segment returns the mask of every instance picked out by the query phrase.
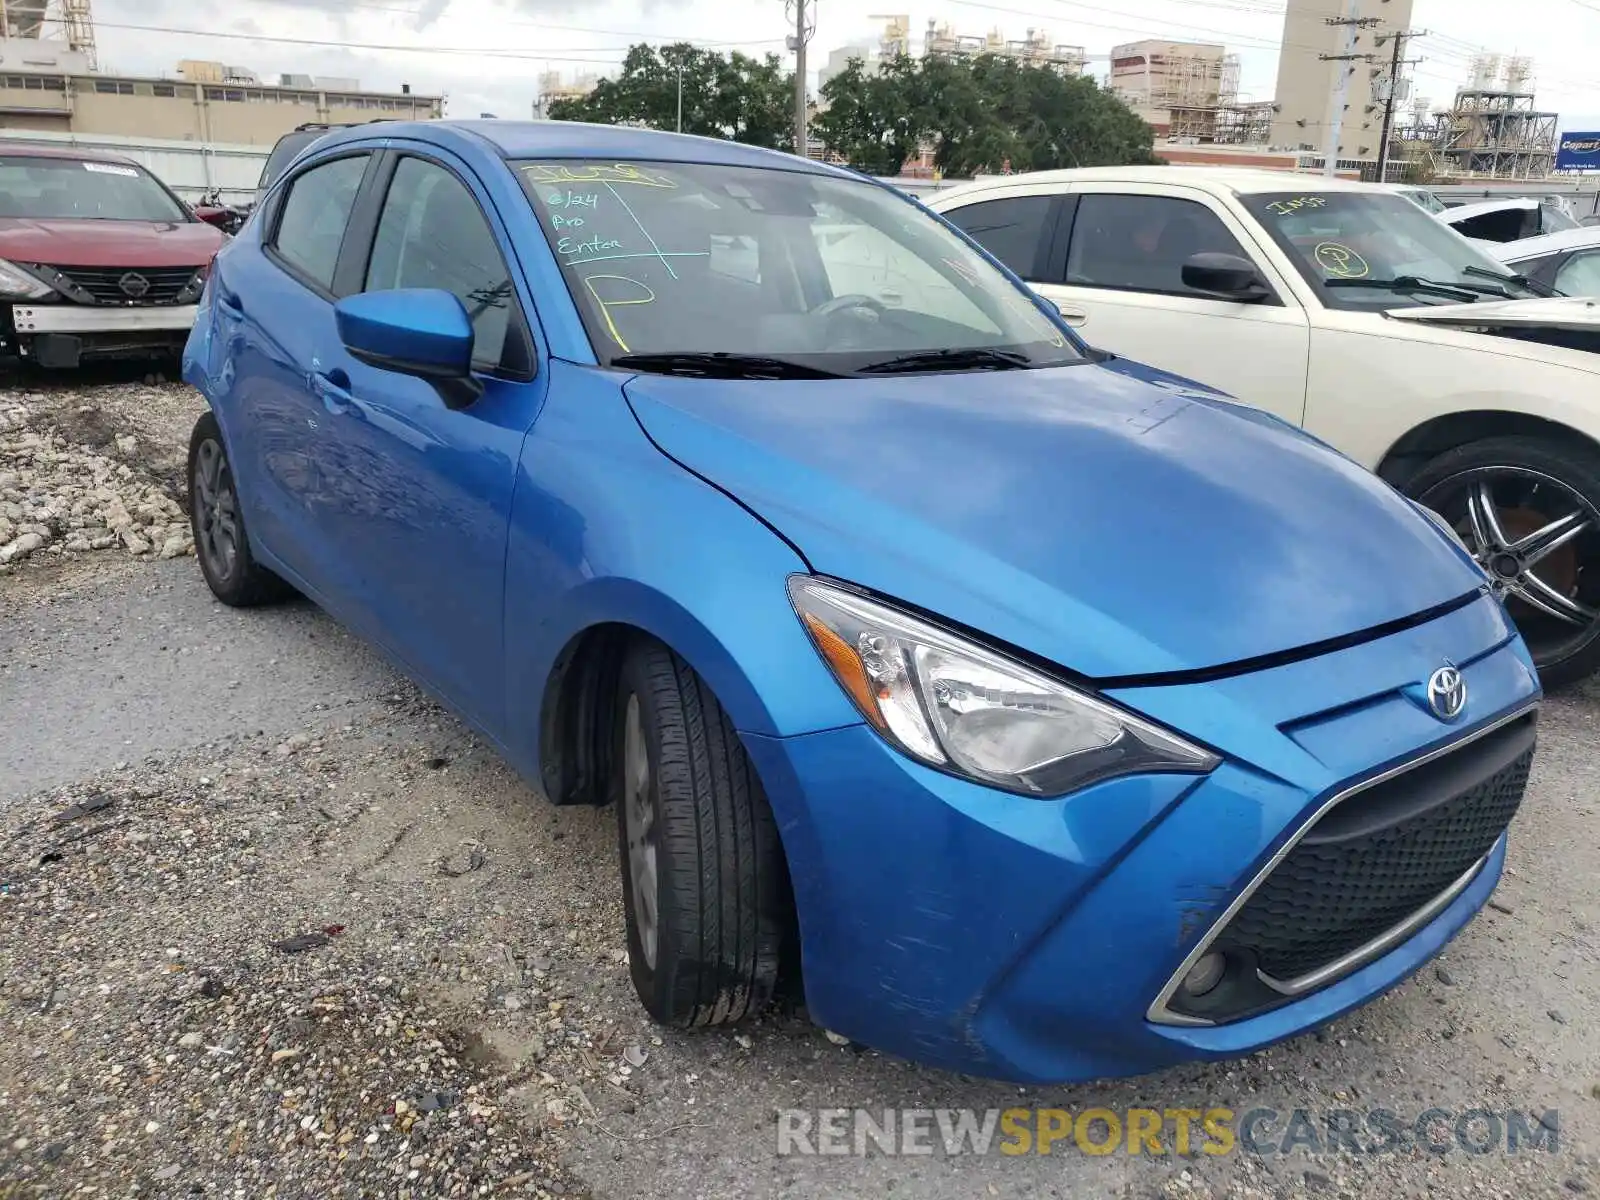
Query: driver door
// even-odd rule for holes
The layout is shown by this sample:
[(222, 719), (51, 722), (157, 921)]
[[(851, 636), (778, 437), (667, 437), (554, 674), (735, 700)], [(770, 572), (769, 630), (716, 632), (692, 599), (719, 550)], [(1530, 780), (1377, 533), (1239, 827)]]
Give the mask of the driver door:
[[(1073, 185), (1077, 199), (1064, 263), (1051, 263), (1052, 276), (1035, 288), (1056, 305), (1065, 320), (1092, 346), (1195, 380), (1300, 425), (1304, 419), (1309, 352), (1309, 321), (1299, 302), (1235, 217), (1203, 192), (1127, 184)], [(1205, 296), (1182, 283), (1182, 265), (1193, 254), (1207, 251), (1233, 254), (1253, 261), (1273, 294), (1264, 301), (1247, 303)]]

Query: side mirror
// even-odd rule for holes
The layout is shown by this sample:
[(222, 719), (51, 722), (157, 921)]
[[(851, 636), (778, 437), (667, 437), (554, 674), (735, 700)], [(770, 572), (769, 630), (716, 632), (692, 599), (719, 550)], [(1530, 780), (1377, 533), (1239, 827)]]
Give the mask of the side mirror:
[(383, 370), (415, 376), (431, 383), (449, 408), (466, 408), (481, 395), (482, 385), (471, 372), (475, 333), (464, 305), (453, 293), (437, 289), (401, 289), (349, 295), (335, 305), (336, 324), (342, 343), (356, 360)]
[(1185, 287), (1206, 293), (1216, 298), (1245, 302), (1254, 302), (1267, 298), (1271, 292), (1254, 264), (1247, 259), (1236, 255), (1214, 252), (1202, 252), (1192, 256), (1183, 265), (1181, 277)]

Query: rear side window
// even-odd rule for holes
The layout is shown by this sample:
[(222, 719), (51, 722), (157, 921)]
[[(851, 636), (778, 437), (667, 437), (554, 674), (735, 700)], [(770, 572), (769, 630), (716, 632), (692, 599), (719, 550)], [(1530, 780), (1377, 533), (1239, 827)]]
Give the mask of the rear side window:
[(1182, 280), (1183, 265), (1197, 253), (1214, 252), (1250, 258), (1214, 212), (1201, 203), (1173, 197), (1147, 195), (1087, 194), (1081, 198), (1074, 223), (1067, 267), (1067, 284), (1209, 298), (1187, 287)]
[(1024, 280), (1034, 281), (1042, 280), (1051, 227), (1050, 219), (1054, 202), (1052, 197), (1042, 195), (999, 199), (970, 205), (943, 214)]
[(494, 369), (502, 363), (515, 299), (509, 273), (492, 231), (472, 192), (448, 170), (424, 160), (406, 157), (397, 165), (383, 208), (369, 264), (365, 291), (414, 288), (443, 289), (456, 295), (466, 308), (474, 328), (474, 363), (482, 369)]
[(293, 178), (282, 204), (273, 246), (280, 257), (308, 279), (330, 290), (343, 237), (368, 161), (367, 154), (335, 159)]

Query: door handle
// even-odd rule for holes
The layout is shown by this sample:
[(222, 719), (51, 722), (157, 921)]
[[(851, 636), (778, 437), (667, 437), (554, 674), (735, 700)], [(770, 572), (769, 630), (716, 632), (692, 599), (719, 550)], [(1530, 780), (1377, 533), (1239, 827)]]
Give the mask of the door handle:
[(337, 415), (347, 412), (353, 404), (353, 397), (350, 391), (350, 381), (346, 372), (338, 368), (327, 372), (313, 371), (311, 382), (312, 389), (321, 399), (326, 410), (331, 414)]
[(1089, 315), (1087, 310), (1071, 305), (1065, 302), (1057, 302), (1058, 311), (1064, 320), (1070, 325), (1081, 325), (1087, 322)]

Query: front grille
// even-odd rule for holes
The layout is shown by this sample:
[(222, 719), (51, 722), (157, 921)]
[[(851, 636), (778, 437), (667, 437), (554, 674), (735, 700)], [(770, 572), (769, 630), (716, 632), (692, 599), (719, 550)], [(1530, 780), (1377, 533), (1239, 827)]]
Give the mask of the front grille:
[[(41, 265), (43, 270), (68, 285), (66, 292), (69, 298), (79, 302), (109, 305), (160, 305), (177, 303), (184, 294), (190, 291), (198, 269), (194, 266), (149, 268), (139, 267), (121, 267), (97, 268), (73, 266), (65, 267)], [(145, 281), (147, 286), (141, 295), (132, 295), (122, 284), (130, 275)], [(132, 290), (139, 290), (135, 279)]]
[(1216, 942), (1217, 948), (1249, 955), (1263, 974), (1286, 984), (1330, 964), (1399, 925), (1438, 896), (1488, 853), (1518, 811), (1533, 756), (1534, 720), (1529, 716), (1440, 758), (1356, 794), (1327, 812), (1251, 895)]

